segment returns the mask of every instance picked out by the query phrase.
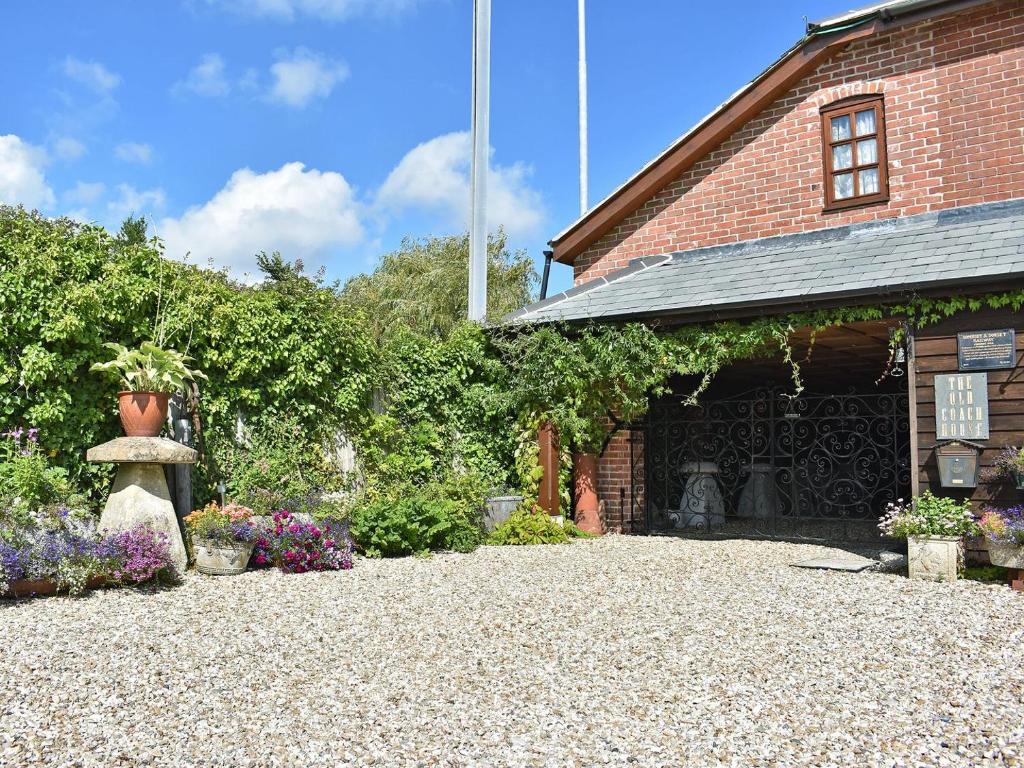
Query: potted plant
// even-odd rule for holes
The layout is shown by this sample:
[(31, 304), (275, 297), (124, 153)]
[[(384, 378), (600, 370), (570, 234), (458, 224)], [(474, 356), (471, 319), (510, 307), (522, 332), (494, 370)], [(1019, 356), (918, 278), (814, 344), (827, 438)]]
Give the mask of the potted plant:
[(1024, 448), (1008, 446), (996, 457), (993, 467), (994, 473), (999, 478), (1013, 479), (1018, 490), (1024, 490)]
[(979, 526), (988, 543), (989, 558), (992, 564), (1013, 569), (1024, 569), (1024, 505), (1017, 505), (1007, 509), (989, 507), (984, 510)]
[(258, 532), (253, 519), (253, 511), (246, 507), (232, 504), (221, 507), (213, 502), (185, 517), (184, 521), (192, 542), (197, 570), (207, 575), (235, 575), (244, 572), (248, 564)]
[(189, 368), (193, 359), (172, 349), (165, 349), (150, 342), (145, 342), (136, 349), (129, 349), (120, 344), (108, 343), (103, 345), (115, 352), (115, 358), (107, 362), (97, 363), (90, 368), (94, 371), (114, 371), (119, 373), (123, 388), (118, 394), (120, 418), (126, 435), (132, 437), (136, 436), (151, 437), (158, 436), (166, 420), (169, 396), (184, 389), (186, 382), (207, 378), (201, 371)]
[(888, 536), (908, 539), (909, 578), (942, 581), (955, 580), (963, 563), (963, 537), (977, 534), (977, 524), (971, 511), (969, 500), (961, 501), (946, 497), (936, 497), (928, 490), (905, 505), (902, 499), (889, 503), (878, 527)]

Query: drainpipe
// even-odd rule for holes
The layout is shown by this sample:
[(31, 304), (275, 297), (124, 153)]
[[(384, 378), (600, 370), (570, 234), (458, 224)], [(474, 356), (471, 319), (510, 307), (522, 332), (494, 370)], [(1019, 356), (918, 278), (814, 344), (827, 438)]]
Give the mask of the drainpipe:
[(550, 269), (553, 256), (553, 250), (545, 250), (543, 253), (545, 260), (542, 277), (539, 300), (544, 300), (546, 297), (548, 285)]

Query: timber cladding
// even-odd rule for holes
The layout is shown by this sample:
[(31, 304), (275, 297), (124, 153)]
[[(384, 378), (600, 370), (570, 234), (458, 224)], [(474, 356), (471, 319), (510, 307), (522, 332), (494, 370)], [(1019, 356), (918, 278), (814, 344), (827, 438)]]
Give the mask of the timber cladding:
[[(981, 458), (982, 468), (991, 467), (997, 454), (1007, 445), (1024, 446), (1024, 313), (1007, 309), (960, 313), (935, 325), (926, 326), (914, 332), (914, 390), (911, 394), (916, 399), (917, 453), (916, 460), (920, 491), (927, 489), (938, 495), (953, 495), (956, 489), (941, 488), (933, 446), (936, 442), (935, 410), (935, 375), (958, 373), (957, 332), (1008, 329), (1016, 329), (1015, 367), (1010, 370), (987, 370), (990, 438), (979, 442), (985, 445)], [(1020, 503), (1024, 493), (1016, 491), (1011, 481), (987, 481), (983, 474), (970, 496), (975, 502)]]

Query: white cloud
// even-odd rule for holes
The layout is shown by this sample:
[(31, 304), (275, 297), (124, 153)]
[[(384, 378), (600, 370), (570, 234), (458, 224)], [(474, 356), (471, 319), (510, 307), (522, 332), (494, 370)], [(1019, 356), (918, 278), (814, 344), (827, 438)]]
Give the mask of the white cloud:
[(95, 61), (85, 61), (69, 56), (63, 61), (63, 70), (66, 76), (95, 92), (102, 95), (107, 95), (119, 86), (121, 82), (121, 76), (109, 70), (103, 65)]
[[(469, 132), (456, 132), (443, 135), (421, 144), (409, 151), (391, 172), (378, 192), (376, 203), (384, 211), (399, 212), (410, 209), (423, 209), (441, 214), (449, 226), (463, 228), (468, 225), (469, 208), (471, 144)], [(489, 230), (495, 231), (501, 225), (510, 235), (519, 236), (534, 234), (543, 222), (544, 213), (540, 194), (527, 183), (532, 170), (521, 162), (508, 166), (492, 165), (489, 171), (487, 197)]]
[(114, 152), (117, 159), (124, 162), (148, 165), (152, 160), (152, 149), (148, 144), (131, 142), (126, 142), (116, 146)]
[(372, 15), (380, 17), (395, 16), (418, 5), (418, 0), (207, 0), (212, 4), (219, 5), (242, 15), (260, 18), (269, 18), (290, 21), (301, 15), (327, 21), (339, 21), (359, 15)]
[(85, 152), (85, 146), (82, 142), (70, 137), (61, 137), (54, 142), (53, 149), (58, 158), (65, 160), (75, 160), (82, 156)]
[(267, 96), (269, 100), (298, 108), (306, 107), (314, 98), (326, 98), (336, 85), (348, 77), (350, 69), (342, 62), (328, 59), (322, 55), (303, 48), (298, 48), (292, 54), (283, 53), (279, 56), (279, 60), (269, 67), (273, 82)]
[(156, 214), (161, 213), (165, 207), (166, 199), (164, 191), (159, 188), (138, 191), (133, 185), (121, 183), (117, 187), (118, 197), (108, 202), (106, 208), (107, 218), (111, 227), (115, 230), (124, 218), (130, 215), (135, 216), (145, 216), (151, 221)]
[(227, 95), (230, 91), (231, 87), (225, 73), (225, 64), (223, 58), (217, 53), (208, 53), (200, 57), (199, 63), (192, 67), (184, 80), (180, 81), (173, 86), (172, 91), (178, 93), (188, 91), (204, 97), (219, 97)]
[(105, 185), (101, 182), (88, 182), (78, 181), (76, 185), (62, 194), (62, 201), (69, 204), (75, 205), (86, 206), (98, 200), (105, 193)]
[(50, 207), (54, 202), (54, 195), (45, 178), (44, 170), (47, 160), (45, 152), (41, 149), (25, 142), (15, 135), (0, 135), (0, 202), (14, 205), (22, 204), (29, 208)]
[(156, 231), (164, 239), (168, 256), (181, 259), (190, 251), (194, 261), (207, 262), (255, 273), (255, 253), (278, 250), (287, 258), (321, 259), (334, 249), (358, 244), (364, 237), (360, 206), (350, 185), (341, 174), (305, 168), (301, 162), (291, 162), (276, 170), (260, 174), (247, 168), (236, 171), (221, 190), (203, 205), (190, 208), (180, 217), (162, 219)]

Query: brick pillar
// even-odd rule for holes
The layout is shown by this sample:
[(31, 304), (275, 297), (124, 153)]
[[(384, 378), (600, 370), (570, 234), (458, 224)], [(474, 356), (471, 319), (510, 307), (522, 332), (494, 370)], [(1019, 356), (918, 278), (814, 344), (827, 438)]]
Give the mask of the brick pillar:
[(612, 437), (601, 456), (598, 479), (598, 494), (603, 503), (605, 529), (611, 532), (631, 533), (631, 504), (633, 493), (632, 481), (631, 446), (632, 430), (620, 429)]

